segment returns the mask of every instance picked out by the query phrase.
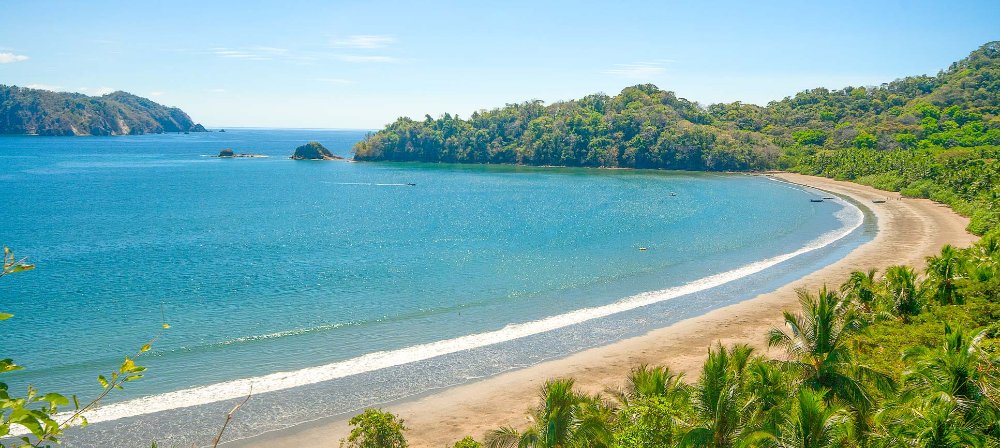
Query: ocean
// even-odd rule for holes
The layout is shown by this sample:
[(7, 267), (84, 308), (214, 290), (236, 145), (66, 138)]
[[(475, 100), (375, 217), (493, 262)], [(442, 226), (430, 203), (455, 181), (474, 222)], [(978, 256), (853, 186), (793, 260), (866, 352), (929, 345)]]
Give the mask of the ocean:
[[(834, 261), (873, 237), (877, 223), (863, 206), (841, 198), (814, 203), (808, 200), (827, 194), (754, 175), (678, 172), (289, 160), (295, 147), (315, 139), (345, 158), (365, 131), (229, 129), (224, 133), (72, 138), (0, 136), (0, 242), (37, 265), (36, 270), (0, 278), (0, 310), (16, 316), (0, 324), (0, 357), (11, 357), (27, 369), (0, 377), (16, 393), (30, 385), (90, 399), (101, 391), (97, 379), (154, 337), (153, 349), (138, 359), (148, 370), (144, 378), (111, 395), (86, 429), (67, 433), (66, 446), (185, 446), (209, 444), (227, 411), (253, 388), (254, 395), (227, 433), (227, 439), (244, 438), (318, 418), (349, 414), (367, 406), (382, 405), (629, 337), (765, 292)], [(212, 157), (225, 147), (270, 158), (224, 159)]]

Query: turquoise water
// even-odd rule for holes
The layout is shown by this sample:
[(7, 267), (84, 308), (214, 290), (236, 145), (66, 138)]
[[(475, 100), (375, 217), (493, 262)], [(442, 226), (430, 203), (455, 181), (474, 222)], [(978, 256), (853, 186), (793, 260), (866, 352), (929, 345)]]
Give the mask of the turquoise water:
[[(849, 227), (854, 207), (842, 201), (808, 202), (819, 194), (757, 176), (604, 170), (294, 161), (287, 159), (296, 145), (315, 139), (345, 157), (363, 131), (237, 130), (225, 133), (94, 138), (0, 137), (1, 243), (30, 258), (37, 270), (0, 279), (0, 310), (17, 315), (1, 324), (0, 353), (29, 368), (4, 377), (16, 390), (30, 382), (44, 390), (73, 391), (85, 397), (98, 391), (96, 378), (158, 333), (162, 319), (171, 324), (142, 361), (150, 370), (146, 378), (113, 397), (128, 411), (68, 441), (74, 446), (100, 445), (119, 433), (188, 445), (210, 430), (183, 423), (231, 406), (213, 385), (240, 378), (255, 378), (255, 390), (267, 391), (271, 373), (334, 365), (347, 374), (325, 378), (309, 373), (250, 402), (261, 412), (284, 408), (287, 422), (245, 420), (234, 427), (233, 438), (290, 425), (310, 416), (332, 415), (465, 381), (618, 339), (732, 302), (828, 263), (865, 239), (863, 228), (833, 243), (830, 236)], [(615, 309), (586, 318), (565, 313), (611, 305), (641, 293), (682, 286), (759, 261), (790, 253), (818, 240), (817, 249), (759, 272), (741, 273), (707, 291), (678, 290), (640, 307)], [(273, 156), (265, 159), (221, 159), (209, 157), (225, 147)], [(308, 397), (326, 397), (304, 417), (288, 410)], [(187, 402), (165, 393), (191, 388), (208, 391)], [(460, 339), (436, 357), (428, 343)], [(351, 362), (373, 352), (387, 352), (386, 360)], [(517, 327), (549, 318), (555, 327)], [(136, 410), (152, 403), (159, 414)]]

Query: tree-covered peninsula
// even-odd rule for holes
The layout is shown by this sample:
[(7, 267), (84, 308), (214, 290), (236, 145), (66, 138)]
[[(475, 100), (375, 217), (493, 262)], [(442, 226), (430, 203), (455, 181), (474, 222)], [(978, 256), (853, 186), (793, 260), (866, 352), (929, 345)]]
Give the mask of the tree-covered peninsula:
[(77, 93), (51, 91), (13, 86), (0, 85), (0, 134), (20, 134), (57, 136), (86, 135), (132, 135), (171, 132), (204, 132), (205, 128), (193, 122), (187, 113), (178, 108), (164, 106), (148, 99), (120, 91), (100, 96), (89, 96)]
[(877, 86), (808, 90), (764, 106), (739, 103), (700, 105), (648, 84), (628, 87), (616, 96), (597, 94), (547, 105), (537, 100), (476, 112), (466, 120), (450, 114), (418, 121), (403, 117), (355, 145), (356, 160), (375, 160), (708, 170), (744, 170), (781, 169), (848, 180), (943, 202), (973, 219), (969, 230), (981, 234), (1000, 225), (1000, 161), (1000, 42), (989, 42), (936, 75), (908, 77)]

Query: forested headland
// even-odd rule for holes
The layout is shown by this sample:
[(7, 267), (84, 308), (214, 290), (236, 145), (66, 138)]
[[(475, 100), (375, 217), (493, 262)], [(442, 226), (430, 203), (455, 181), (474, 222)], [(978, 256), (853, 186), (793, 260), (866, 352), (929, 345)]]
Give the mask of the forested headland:
[(969, 230), (980, 235), (1000, 225), (1000, 187), (996, 186), (1000, 173), (1000, 42), (989, 42), (936, 75), (911, 76), (877, 86), (851, 87), (838, 90), (816, 88), (761, 106), (737, 102), (703, 106), (649, 84), (627, 87), (615, 97), (597, 93), (580, 99), (549, 104), (536, 100), (475, 112), (466, 120), (450, 114), (418, 121), (403, 117), (355, 145), (356, 160), (408, 161), (732, 171), (779, 169), (847, 180), (942, 202), (973, 219)]
[(90, 135), (130, 135), (171, 132), (205, 132), (204, 126), (193, 122), (189, 115), (179, 108), (164, 106), (146, 98), (119, 91), (100, 96), (89, 96), (79, 93), (61, 92), (4, 85), (0, 84), (0, 134), (22, 134), (55, 136)]

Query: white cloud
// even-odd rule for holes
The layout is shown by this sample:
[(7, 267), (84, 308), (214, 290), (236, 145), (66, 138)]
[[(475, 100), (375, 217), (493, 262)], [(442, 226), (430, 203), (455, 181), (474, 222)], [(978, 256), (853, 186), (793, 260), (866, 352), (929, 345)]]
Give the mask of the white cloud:
[(243, 50), (232, 50), (223, 48), (213, 50), (214, 54), (221, 57), (226, 58), (232, 58), (254, 60), (269, 60), (270, 58), (260, 56), (250, 52)]
[(61, 91), (63, 87), (59, 86), (46, 84), (36, 83), (32, 83), (34, 84), (29, 84), (24, 87), (34, 89), (54, 91)]
[(288, 53), (289, 51), (288, 49), (275, 47), (261, 46), (253, 47), (252, 46), (251, 50), (262, 53), (277, 55), (283, 55)]
[(104, 87), (93, 88), (85, 87), (80, 87), (76, 89), (78, 92), (83, 93), (90, 95), (97, 96), (102, 96), (113, 92), (117, 90), (111, 87), (102, 86)]
[(212, 88), (214, 89), (209, 89), (209, 92), (214, 93), (225, 93), (226, 91), (226, 89), (222, 88)]
[(383, 48), (397, 41), (393, 36), (385, 35), (353, 35), (343, 39), (335, 39), (332, 43), (334, 47), (365, 49), (374, 49)]
[(616, 64), (614, 68), (606, 70), (603, 73), (609, 74), (625, 78), (634, 79), (649, 79), (661, 75), (666, 72), (665, 66), (668, 61), (654, 61), (652, 62), (641, 62), (630, 64)]
[(385, 56), (374, 56), (370, 55), (366, 56), (358, 55), (337, 55), (336, 58), (344, 62), (359, 63), (394, 63), (398, 61), (396, 58)]
[(21, 55), (8, 52), (0, 52), (0, 64), (19, 62), (24, 61), (29, 59), (29, 57), (25, 55)]

